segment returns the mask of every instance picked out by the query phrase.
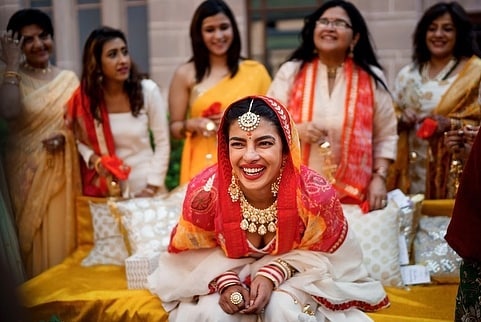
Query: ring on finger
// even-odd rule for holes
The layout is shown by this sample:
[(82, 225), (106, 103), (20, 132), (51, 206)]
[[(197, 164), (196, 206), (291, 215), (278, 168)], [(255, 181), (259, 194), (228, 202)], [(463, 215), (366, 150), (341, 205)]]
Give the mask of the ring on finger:
[(384, 208), (387, 204), (387, 200), (386, 199), (382, 199), (381, 202), (381, 206)]
[(13, 44), (18, 44), (19, 42), (18, 38), (17, 40), (16, 38), (13, 42), (15, 43)]
[(235, 305), (239, 305), (243, 301), (243, 297), (241, 293), (237, 291), (231, 293), (230, 298), (230, 302)]

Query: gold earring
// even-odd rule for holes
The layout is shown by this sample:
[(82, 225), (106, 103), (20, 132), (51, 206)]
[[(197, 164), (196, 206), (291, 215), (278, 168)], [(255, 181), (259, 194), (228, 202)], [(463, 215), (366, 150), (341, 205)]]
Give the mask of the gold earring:
[(240, 188), (237, 183), (237, 180), (235, 176), (233, 170), (232, 173), (231, 182), (228, 188), (228, 192), (231, 198), (232, 202), (236, 202), (239, 200), (240, 196), (241, 193)]
[(282, 175), (285, 164), (285, 157), (282, 162), (282, 163), (279, 175), (274, 183), (272, 183), (271, 187), (271, 191), (274, 197), (276, 197), (278, 193), (281, 179), (282, 179)]

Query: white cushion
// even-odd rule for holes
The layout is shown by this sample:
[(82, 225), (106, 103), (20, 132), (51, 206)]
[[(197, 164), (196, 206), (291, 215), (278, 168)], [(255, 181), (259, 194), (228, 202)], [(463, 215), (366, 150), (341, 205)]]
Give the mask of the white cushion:
[(344, 212), (349, 224), (349, 228), (353, 230), (359, 240), (363, 254), (365, 266), (371, 277), (379, 281), (386, 286), (394, 286), (399, 287), (403, 286), (399, 258), (400, 210), (394, 202), (389, 202), (387, 207), (383, 209), (374, 211), (364, 214), (358, 205), (343, 205)]
[(147, 257), (165, 250), (169, 244), (171, 231), (179, 219), (186, 190), (186, 186), (182, 186), (169, 193), (168, 196), (162, 196), (150, 198), (135, 198), (128, 200), (115, 202), (113, 205), (120, 213), (122, 223), (127, 233), (132, 255), (147, 256)]
[(81, 264), (82, 266), (105, 265), (109, 264), (114, 265), (124, 265), (124, 261), (129, 256), (119, 226), (119, 220), (113, 217), (110, 212), (108, 204), (89, 202), (90, 211), (92, 216), (92, 221), (94, 233), (94, 245), (88, 256), (82, 260)]

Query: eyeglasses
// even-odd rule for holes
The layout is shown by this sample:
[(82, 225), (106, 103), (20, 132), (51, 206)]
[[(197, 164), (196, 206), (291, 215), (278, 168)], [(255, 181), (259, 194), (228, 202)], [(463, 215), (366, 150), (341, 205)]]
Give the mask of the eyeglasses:
[(330, 20), (326, 18), (321, 18), (316, 21), (316, 25), (325, 28), (331, 25), (335, 28), (338, 29), (345, 29), (352, 28), (352, 27), (347, 21), (340, 19)]

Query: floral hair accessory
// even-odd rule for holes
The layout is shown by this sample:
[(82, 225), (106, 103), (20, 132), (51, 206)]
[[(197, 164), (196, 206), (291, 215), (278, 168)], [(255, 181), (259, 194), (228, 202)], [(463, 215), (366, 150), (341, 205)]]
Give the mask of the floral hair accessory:
[(251, 111), (252, 106), (254, 99), (252, 99), (249, 108), (248, 112), (245, 113), (238, 118), (238, 123), (240, 127), (243, 131), (249, 132), (255, 130), (258, 126), (260, 122), (260, 116), (252, 112)]

